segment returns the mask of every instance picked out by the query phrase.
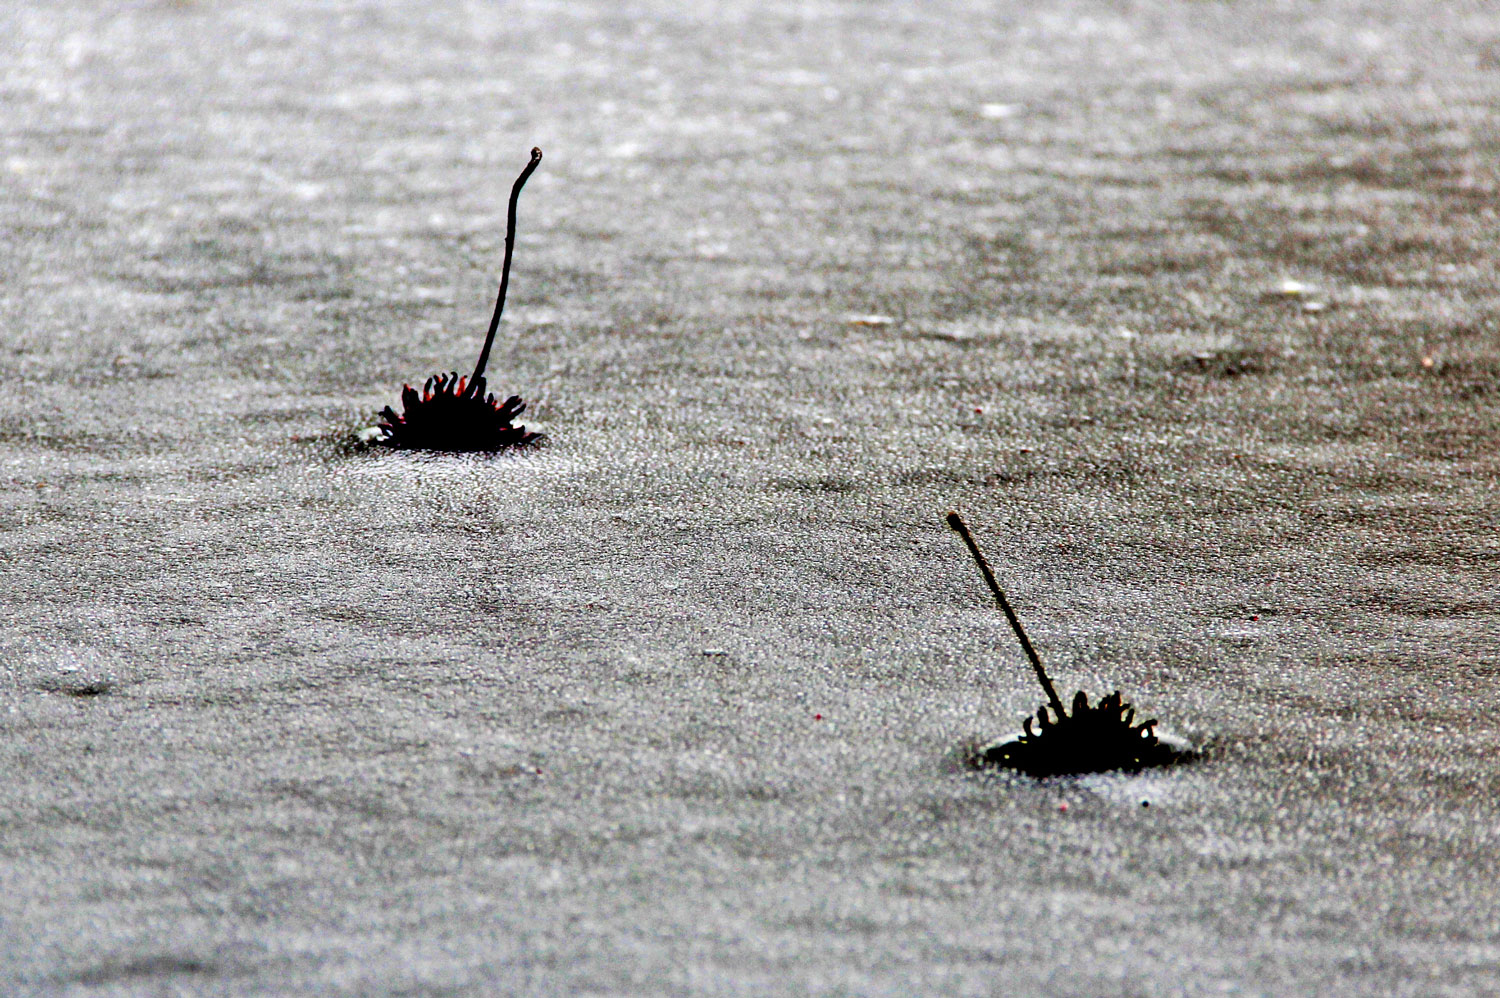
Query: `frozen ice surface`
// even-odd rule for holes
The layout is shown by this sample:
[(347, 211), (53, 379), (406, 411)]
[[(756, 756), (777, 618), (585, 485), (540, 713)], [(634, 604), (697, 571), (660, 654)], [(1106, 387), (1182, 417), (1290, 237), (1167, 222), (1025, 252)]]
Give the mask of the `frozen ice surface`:
[[(1475, 995), (1500, 991), (1497, 448), (1496, 120), (1500, 20), (1485, 4), (1072, 3), (159, 3), (8, 4), (0, 13), (0, 676), (0, 993), (17, 996), (654, 994), (939, 995)], [(1123, 691), (1142, 711), (1214, 750), (1207, 762), (1163, 773), (1048, 781), (963, 771), (960, 746), (1007, 732), (1038, 702), (1027, 668), (941, 515), (964, 511), (1061, 687)], [(533, 144), (548, 154), (526, 191), (508, 314), (489, 372), (495, 392), (523, 394), (549, 449), (493, 458), (350, 452), (343, 446), (411, 381), (472, 365), (493, 298), (509, 184)], [(1321, 312), (1275, 288), (1316, 287)]]

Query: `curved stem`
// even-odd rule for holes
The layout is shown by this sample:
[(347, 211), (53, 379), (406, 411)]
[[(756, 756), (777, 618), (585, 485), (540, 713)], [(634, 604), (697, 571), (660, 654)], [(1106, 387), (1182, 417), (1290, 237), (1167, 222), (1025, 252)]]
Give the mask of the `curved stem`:
[(518, 199), (522, 188), (542, 160), (542, 151), (538, 148), (532, 148), (530, 161), (514, 183), (509, 201), (504, 256), (501, 279), (496, 303), (483, 346), (469, 384), (476, 394), (487, 363), (506, 299), (515, 238)]
[(1050, 702), (1060, 720), (1067, 717), (1061, 701), (1044, 669), (1039, 657), (1011, 607), (1003, 591), (999, 586), (987, 561), (958, 513), (949, 511), (946, 518), (948, 525), (960, 534), (981, 571), (983, 577), (1019, 639)]

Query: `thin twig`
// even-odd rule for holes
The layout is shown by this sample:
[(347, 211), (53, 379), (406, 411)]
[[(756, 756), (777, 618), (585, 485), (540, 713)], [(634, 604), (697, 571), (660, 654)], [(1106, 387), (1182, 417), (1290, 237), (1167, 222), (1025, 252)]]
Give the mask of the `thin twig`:
[(948, 525), (960, 534), (977, 564), (983, 577), (1016, 634), (1035, 671), (1037, 677), (1060, 720), (1067, 716), (1061, 701), (1044, 669), (1041, 661), (1002, 590), (999, 586), (989, 565), (962, 519), (957, 512), (948, 512), (946, 519)]
[(518, 200), (521, 190), (542, 159), (542, 150), (533, 147), (530, 160), (515, 182), (509, 200), (504, 256), (501, 279), (495, 308), (481, 353), (469, 383), (470, 390), (476, 393), (487, 363), (506, 299), (515, 238)]

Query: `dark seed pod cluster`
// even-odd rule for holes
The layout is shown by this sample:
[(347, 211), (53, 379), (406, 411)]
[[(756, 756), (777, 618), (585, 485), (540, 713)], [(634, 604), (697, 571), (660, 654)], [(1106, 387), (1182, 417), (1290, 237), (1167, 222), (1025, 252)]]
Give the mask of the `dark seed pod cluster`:
[(487, 394), (484, 373), (496, 337), (507, 294), (515, 241), (518, 200), (521, 190), (542, 159), (541, 149), (533, 148), (529, 162), (515, 181), (509, 198), (504, 258), (496, 303), (474, 372), (466, 378), (454, 373), (434, 375), (428, 379), (420, 393), (409, 384), (403, 386), (401, 414), (388, 405), (382, 410), (378, 443), (397, 448), (458, 452), (491, 452), (541, 443), (543, 436), (513, 423), (527, 406), (520, 396), (512, 395), (500, 403), (494, 394)]
[(401, 414), (388, 405), (382, 410), (380, 428), (385, 435), (377, 442), (399, 448), (462, 452), (490, 452), (539, 444), (544, 436), (513, 423), (527, 405), (519, 396), (511, 396), (502, 402), (493, 394), (485, 394), (486, 383), (482, 376), (472, 381), (455, 373), (430, 376), (420, 393), (409, 385), (403, 386)]
[(978, 750), (971, 759), (975, 766), (1011, 768), (1038, 777), (1120, 770), (1135, 770), (1184, 762), (1192, 753), (1160, 740), (1154, 731), (1156, 719), (1135, 723), (1135, 710), (1117, 691), (1090, 705), (1086, 694), (1080, 690), (1073, 698), (1071, 714), (1041, 706), (1034, 717), (1026, 717), (1020, 737)]
[(1075, 693), (1070, 714), (1065, 708), (1036, 651), (980, 549), (959, 514), (950, 511), (946, 523), (963, 538), (986, 583), (1018, 639), (1049, 702), (1036, 712), (1037, 729), (1033, 730), (1033, 717), (1026, 717), (1020, 737), (964, 753), (975, 767), (1003, 767), (1040, 777), (1164, 766), (1199, 758), (1199, 753), (1187, 744), (1166, 742), (1155, 733), (1155, 719), (1135, 724), (1135, 711), (1116, 690), (1091, 707), (1084, 691)]

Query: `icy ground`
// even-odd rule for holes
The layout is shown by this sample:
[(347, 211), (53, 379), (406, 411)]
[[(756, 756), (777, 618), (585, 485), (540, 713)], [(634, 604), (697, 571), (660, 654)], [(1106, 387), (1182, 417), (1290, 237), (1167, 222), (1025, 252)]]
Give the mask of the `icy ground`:
[[(1500, 993), (1500, 622), (1499, 17), (1490, 3), (1227, 0), (1023, 2), (76, 2), (0, 5), (0, 992), (9, 995), (543, 995), (1464, 996)], [(1213, 753), (1179, 771), (1043, 782), (963, 771), (961, 747), (1014, 729), (1041, 694), (943, 513), (965, 512), (1064, 691), (1115, 689)], [(494, 293), (509, 184), (535, 144), (547, 157), (524, 194), (511, 304), (490, 369), (495, 389), (525, 395), (548, 450), (494, 459), (349, 452), (342, 444), (410, 381), (472, 365)]]

